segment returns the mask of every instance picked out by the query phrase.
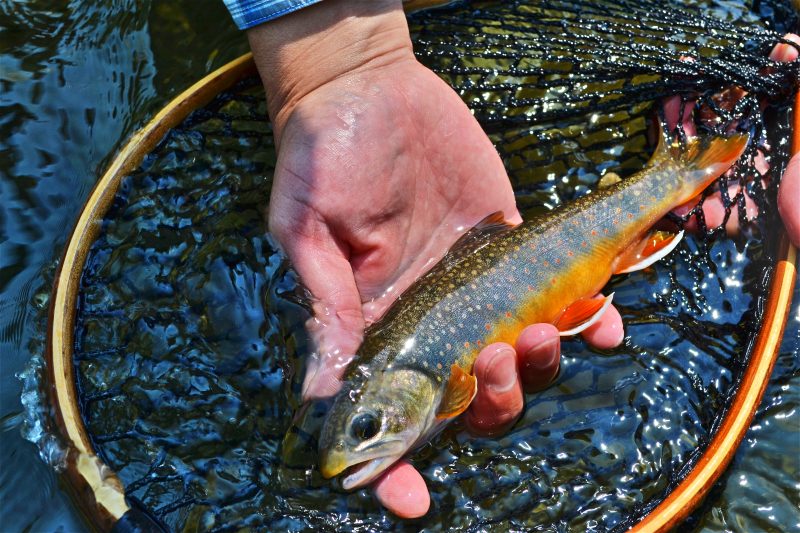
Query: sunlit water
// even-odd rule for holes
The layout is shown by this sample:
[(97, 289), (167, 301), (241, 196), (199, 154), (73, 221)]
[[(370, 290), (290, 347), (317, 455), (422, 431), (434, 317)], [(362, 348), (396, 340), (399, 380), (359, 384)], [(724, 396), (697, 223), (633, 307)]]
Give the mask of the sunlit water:
[[(276, 452), (293, 410), (289, 380), (305, 347), (299, 327), (303, 312), (289, 301), (293, 279), (263, 233), (261, 208), (268, 191), (272, 154), (264, 122), (236, 123), (234, 139), (208, 117), (198, 116), (193, 124), (205, 137), (183, 131), (127, 181), (88, 265), (81, 304), (80, 371), (87, 416), (98, 446), (134, 494), (172, 525), (197, 524), (203, 528), (256, 524), (282, 529), (347, 521), (357, 529), (397, 527), (363, 491), (348, 496), (293, 465), (281, 465)], [(723, 240), (707, 252), (691, 242), (652, 273), (641, 273), (615, 282), (616, 299), (626, 320), (628, 338), (622, 350), (595, 354), (578, 341), (567, 343), (562, 372), (555, 387), (530, 398), (524, 421), (502, 440), (472, 439), (454, 430), (415, 456), (433, 490), (435, 515), (427, 524), (498, 527), (544, 524), (604, 529), (625, 519), (613, 510), (636, 508), (636, 500), (663, 490), (664, 480), (651, 483), (655, 471), (679, 466), (705, 437), (728, 388), (750, 308), (760, 246), (756, 239), (745, 245)], [(238, 36), (214, 2), (215, 14), (192, 15), (179, 4), (36, 11), (36, 4), (2, 4), (4, 21), (15, 29), (2, 60), (5, 154), (2, 164), (0, 345), (2, 349), (3, 468), (0, 472), (1, 523), (10, 530), (82, 529), (49, 468), (20, 436), (23, 425), (30, 439), (47, 438), (23, 412), (22, 402), (36, 407), (35, 388), (24, 396), (14, 375), (42, 351), (48, 292), (64, 240), (107, 155), (132, 128), (179, 89), (245, 48)], [(784, 530), (798, 522), (798, 360), (800, 309), (796, 303), (781, 354), (760, 412), (733, 466), (692, 524), (711, 530)], [(531, 206), (559, 198), (558, 184), (521, 198)], [(239, 111), (231, 103), (224, 113), (235, 119)], [(48, 445), (49, 459), (57, 461), (57, 450)], [(702, 328), (687, 327), (691, 320), (703, 320)]]
[(229, 19), (221, 2), (169, 2), (128, 1), (66, 2), (1, 0), (0, 5), (0, 108), (0, 340), (0, 403), (2, 422), (0, 437), (0, 528), (4, 531), (80, 531), (85, 528), (62, 491), (51, 468), (39, 458), (34, 445), (23, 439), (22, 383), (14, 375), (23, 371), (33, 356), (43, 354), (46, 308), (55, 266), (82, 205), (109, 157), (126, 137), (175, 94), (210, 70), (245, 52), (248, 47)]

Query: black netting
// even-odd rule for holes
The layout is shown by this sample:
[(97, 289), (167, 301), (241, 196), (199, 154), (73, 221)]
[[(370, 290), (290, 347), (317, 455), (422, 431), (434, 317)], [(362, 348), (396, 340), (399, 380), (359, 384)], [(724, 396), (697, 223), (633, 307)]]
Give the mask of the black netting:
[[(184, 120), (126, 180), (91, 251), (82, 280), (75, 354), (82, 412), (98, 453), (121, 478), (132, 501), (176, 530), (419, 530), (605, 530), (624, 528), (662, 499), (696, 461), (719, 422), (756, 334), (773, 253), (768, 235), (775, 220), (772, 198), (787, 155), (789, 97), (797, 86), (798, 68), (765, 59), (795, 15), (781, 4), (711, 3), (690, 7), (679, 3), (518, 1), (461, 4), (412, 16), (411, 27), (418, 56), (459, 91), (491, 136), (508, 168), (523, 216), (530, 216), (587, 193), (607, 174), (630, 175), (647, 163), (664, 98), (677, 95), (684, 105), (695, 105), (700, 131), (747, 130), (755, 142), (720, 188), (741, 184), (731, 195), (722, 194), (727, 215), (749, 195), (761, 210), (747, 240), (691, 238), (656, 269), (612, 281), (629, 337), (620, 349), (600, 353), (575, 340), (565, 342), (561, 375), (551, 389), (529, 398), (525, 417), (500, 439), (471, 439), (454, 428), (413, 456), (433, 494), (432, 512), (421, 521), (400, 522), (377, 506), (367, 491), (341, 492), (318, 476), (313, 453), (284, 463), (279, 450), (296, 406), (297, 370), (307, 349), (302, 328), (304, 311), (292, 303), (294, 276), (264, 233), (263, 210), (269, 195), (275, 154), (258, 80), (247, 80)], [(730, 109), (716, 96), (735, 84), (747, 91)], [(761, 150), (771, 168), (762, 175), (753, 161)]]
[[(769, 52), (783, 35), (766, 27), (749, 5), (740, 5), (740, 19), (731, 22), (718, 17), (732, 14), (705, 4), (654, 2), (517, 2), (472, 2), (472, 11), (436, 10), (417, 17), (412, 28), (419, 57), (457, 90), (495, 141), (518, 192), (543, 188), (552, 192), (554, 180), (579, 173), (584, 186), (590, 189), (618, 154), (612, 152), (622, 146), (629, 159), (620, 167), (625, 175), (640, 169), (647, 159), (642, 132), (653, 113), (654, 103), (673, 95), (680, 95), (684, 105), (695, 105), (704, 118), (701, 133), (724, 132), (733, 124), (756, 139), (731, 177), (725, 177), (720, 186), (727, 220), (734, 206), (742, 207), (734, 215), (745, 221), (745, 191), (763, 209), (767, 198), (761, 193), (762, 181), (776, 185), (778, 180), (758, 173), (753, 160), (759, 150), (769, 155), (773, 146), (779, 150), (770, 175), (781, 176), (790, 128), (787, 120), (765, 131), (759, 102), (785, 102), (796, 88), (800, 70), (797, 63), (777, 63), (769, 59)], [(745, 93), (732, 109), (726, 109), (713, 97), (736, 85)], [(771, 15), (783, 14), (782, 27), (793, 28), (797, 17), (788, 5), (771, 7)], [(682, 219), (699, 212), (701, 229), (720, 232), (725, 222), (707, 228), (700, 206)], [(538, 197), (530, 203), (552, 207), (553, 201)]]

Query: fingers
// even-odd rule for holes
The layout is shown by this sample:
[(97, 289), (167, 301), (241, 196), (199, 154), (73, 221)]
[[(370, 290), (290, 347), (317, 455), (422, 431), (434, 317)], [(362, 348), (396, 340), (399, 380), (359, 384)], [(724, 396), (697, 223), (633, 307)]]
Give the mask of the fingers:
[[(800, 153), (794, 155), (790, 161), (780, 183), (778, 194), (778, 209), (790, 240), (795, 246), (800, 247)], [(795, 132), (795, 134), (800, 134), (800, 132)]]
[[(725, 218), (726, 212), (720, 191), (716, 191), (704, 200), (702, 207), (703, 217), (707, 229), (714, 229), (725, 224), (726, 233), (731, 236), (738, 234), (740, 229), (737, 204), (732, 206), (731, 214), (726, 223)], [(745, 190), (744, 194), (745, 206), (745, 213), (748, 219), (753, 220), (758, 214), (758, 206)], [(677, 207), (672, 211), (677, 215), (683, 217), (695, 207), (698, 200), (694, 199), (688, 203)], [(695, 232), (699, 230), (699, 224), (696, 217), (690, 217), (683, 228), (690, 232)], [(728, 195), (732, 200), (739, 192), (740, 186), (737, 182), (729, 186)]]
[(664, 112), (664, 116), (667, 123), (667, 128), (670, 132), (674, 130), (679, 122), (687, 137), (694, 137), (697, 133), (695, 125), (692, 117), (695, 103), (694, 100), (690, 100), (685, 103), (683, 108), (683, 112), (681, 115), (681, 97), (677, 95), (665, 99), (663, 104)]
[[(794, 245), (800, 247), (800, 153), (796, 153), (790, 161), (781, 180), (778, 195), (778, 209), (790, 240)], [(770, 58), (777, 61), (791, 62), (798, 59), (798, 50), (787, 44), (779, 43), (772, 51)], [(784, 36), (785, 39), (800, 45), (800, 36), (791, 33)], [(793, 135), (800, 135), (796, 130)]]
[[(796, 48), (790, 45), (782, 43), (779, 43), (774, 47), (769, 56), (770, 59), (781, 62), (790, 62), (796, 60), (798, 57), (798, 52)], [(800, 45), (800, 36), (792, 33), (784, 35), (784, 39)]]
[(481, 350), (474, 366), (474, 372), (478, 385), (478, 390), (466, 415), (467, 427), (476, 435), (496, 435), (504, 432), (515, 422), (522, 412), (524, 401), (522, 387), (517, 369), (517, 357), (513, 347), (504, 343), (494, 343)]
[(424, 480), (418, 471), (405, 460), (401, 460), (388, 469), (373, 485), (374, 494), (382, 505), (398, 517), (407, 519), (420, 517), (427, 513), (430, 506), (430, 496)]
[[(550, 324), (535, 324), (523, 329), (516, 342), (515, 349), (505, 343), (496, 343), (488, 346), (481, 351), (475, 363), (474, 371), (478, 384), (478, 391), (466, 415), (466, 423), (471, 432), (481, 435), (494, 435), (503, 433), (514, 424), (521, 414), (524, 406), (523, 390), (529, 393), (544, 389), (551, 383), (558, 373), (560, 361), (560, 337), (558, 329)], [(617, 346), (622, 342), (624, 335), (621, 316), (612, 305), (597, 322), (582, 334), (589, 343), (598, 348), (607, 349)]]
[[(800, 192), (796, 177), (800, 164), (793, 158), (783, 179), (789, 183), (785, 187), (782, 183), (779, 193), (779, 209), (790, 239), (795, 244), (800, 243), (800, 225), (797, 204), (800, 199)], [(724, 223), (727, 235), (736, 235), (739, 231), (739, 219), (736, 207), (725, 223), (725, 209), (720, 192), (715, 192), (704, 201), (702, 209), (706, 227), (715, 229)], [(798, 59), (798, 49), (788, 44), (779, 43), (772, 50), (769, 56), (773, 61), (790, 62)], [(664, 110), (668, 126), (671, 130), (678, 121), (680, 97), (676, 96), (664, 100)], [(758, 214), (758, 207), (745, 191), (745, 214), (748, 219), (754, 219)], [(757, 171), (763, 175), (767, 173), (769, 166), (762, 152), (758, 152), (754, 161)], [(691, 114), (685, 110), (681, 118), (684, 129), (690, 136), (695, 134), (694, 124), (691, 123)], [(723, 106), (729, 110), (744, 93), (740, 91), (729, 94)], [(678, 207), (673, 211), (679, 216), (684, 216), (697, 204), (693, 201)], [(693, 217), (687, 221), (685, 228), (690, 231), (698, 231), (697, 219)], [(728, 198), (733, 198), (739, 191), (739, 184), (732, 184), (728, 190)], [(800, 45), (800, 36), (791, 33), (785, 35), (784, 39)], [(691, 110), (693, 102), (689, 101), (686, 106)]]
[(550, 324), (536, 324), (526, 327), (517, 339), (516, 348), (518, 354), (518, 368), (525, 392), (530, 393), (544, 389), (551, 383), (558, 373), (560, 361), (560, 338), (558, 329)]
[[(621, 316), (618, 310), (612, 304), (596, 323), (585, 330), (581, 335), (587, 342), (596, 348), (601, 349), (610, 349), (620, 345), (624, 338), (624, 330)], [(602, 298), (602, 295), (597, 296)]]
[[(540, 390), (550, 384), (558, 372), (560, 357), (560, 339), (558, 330), (552, 324), (535, 324), (524, 329), (516, 342), (516, 352), (509, 344), (497, 343), (488, 346), (481, 351), (476, 361), (474, 370), (478, 383), (478, 391), (466, 415), (467, 426), (473, 433), (488, 436), (503, 433), (520, 417), (524, 406), (523, 382), (528, 393)], [(427, 513), (430, 505), (430, 497), (423, 478), (407, 461), (399, 461), (373, 484), (374, 494), (382, 505), (400, 518), (417, 518)], [(619, 313), (612, 306), (594, 327), (601, 331), (609, 328), (612, 333), (605, 335), (619, 345), (622, 327)], [(602, 333), (597, 333), (598, 343), (611, 344), (602, 338)]]

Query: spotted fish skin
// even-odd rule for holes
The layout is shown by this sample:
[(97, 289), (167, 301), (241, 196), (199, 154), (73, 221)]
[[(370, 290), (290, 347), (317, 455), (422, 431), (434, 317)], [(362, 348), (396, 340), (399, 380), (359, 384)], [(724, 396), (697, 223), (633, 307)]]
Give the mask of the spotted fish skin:
[[(525, 222), (514, 228), (475, 228), (478, 235), (461, 246), (457, 245), (446, 257), (402, 295), (382, 319), (367, 330), (355, 364), (364, 365), (381, 355), (381, 364), (419, 368), (439, 382), (447, 381), (454, 362), (469, 371), (481, 347), (494, 342), (514, 343), (522, 328), (533, 323), (553, 323), (570, 303), (598, 293), (611, 277), (616, 259), (674, 207), (694, 197), (731, 164), (724, 160), (716, 165), (723, 170), (703, 168), (689, 169), (679, 161), (664, 157), (645, 170), (604, 190), (597, 191), (543, 216)], [(351, 372), (345, 379), (358, 379), (359, 372)]]
[[(366, 330), (363, 344), (345, 376), (345, 384), (329, 414), (321, 438), (323, 472), (332, 475), (355, 463), (360, 451), (353, 449), (345, 456), (337, 452), (360, 443), (348, 441), (347, 428), (352, 413), (370, 409), (369, 403), (391, 402), (392, 395), (402, 397), (398, 389), (408, 386), (420, 387), (420, 376), (426, 376), (434, 391), (422, 400), (409, 396), (402, 401), (429, 402), (425, 408), (406, 409), (401, 417), (418, 418), (421, 429), (407, 448), (420, 444), (448, 421), (433, 416), (441, 408), (456, 365), (469, 374), (481, 348), (496, 341), (513, 344), (523, 328), (532, 323), (554, 323), (570, 304), (597, 294), (612, 276), (619, 258), (673, 208), (693, 198), (737, 160), (745, 148), (748, 137), (739, 135), (727, 138), (717, 137), (689, 149), (689, 153), (676, 155), (662, 143), (646, 169), (629, 178), (513, 228), (503, 224), (496, 216), (462, 237), (445, 258), (407, 290), (379, 321)], [(413, 384), (386, 375), (400, 371), (414, 371)], [(395, 391), (375, 392), (376, 387)], [(385, 412), (386, 406), (369, 411)]]

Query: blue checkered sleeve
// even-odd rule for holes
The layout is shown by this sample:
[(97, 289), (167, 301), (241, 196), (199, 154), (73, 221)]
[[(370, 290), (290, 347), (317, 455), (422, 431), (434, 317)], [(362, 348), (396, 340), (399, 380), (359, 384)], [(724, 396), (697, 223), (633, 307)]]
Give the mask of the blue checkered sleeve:
[(262, 23), (279, 17), (320, 1), (321, 0), (224, 0), (225, 3), (235, 23), (239, 29), (247, 29)]

